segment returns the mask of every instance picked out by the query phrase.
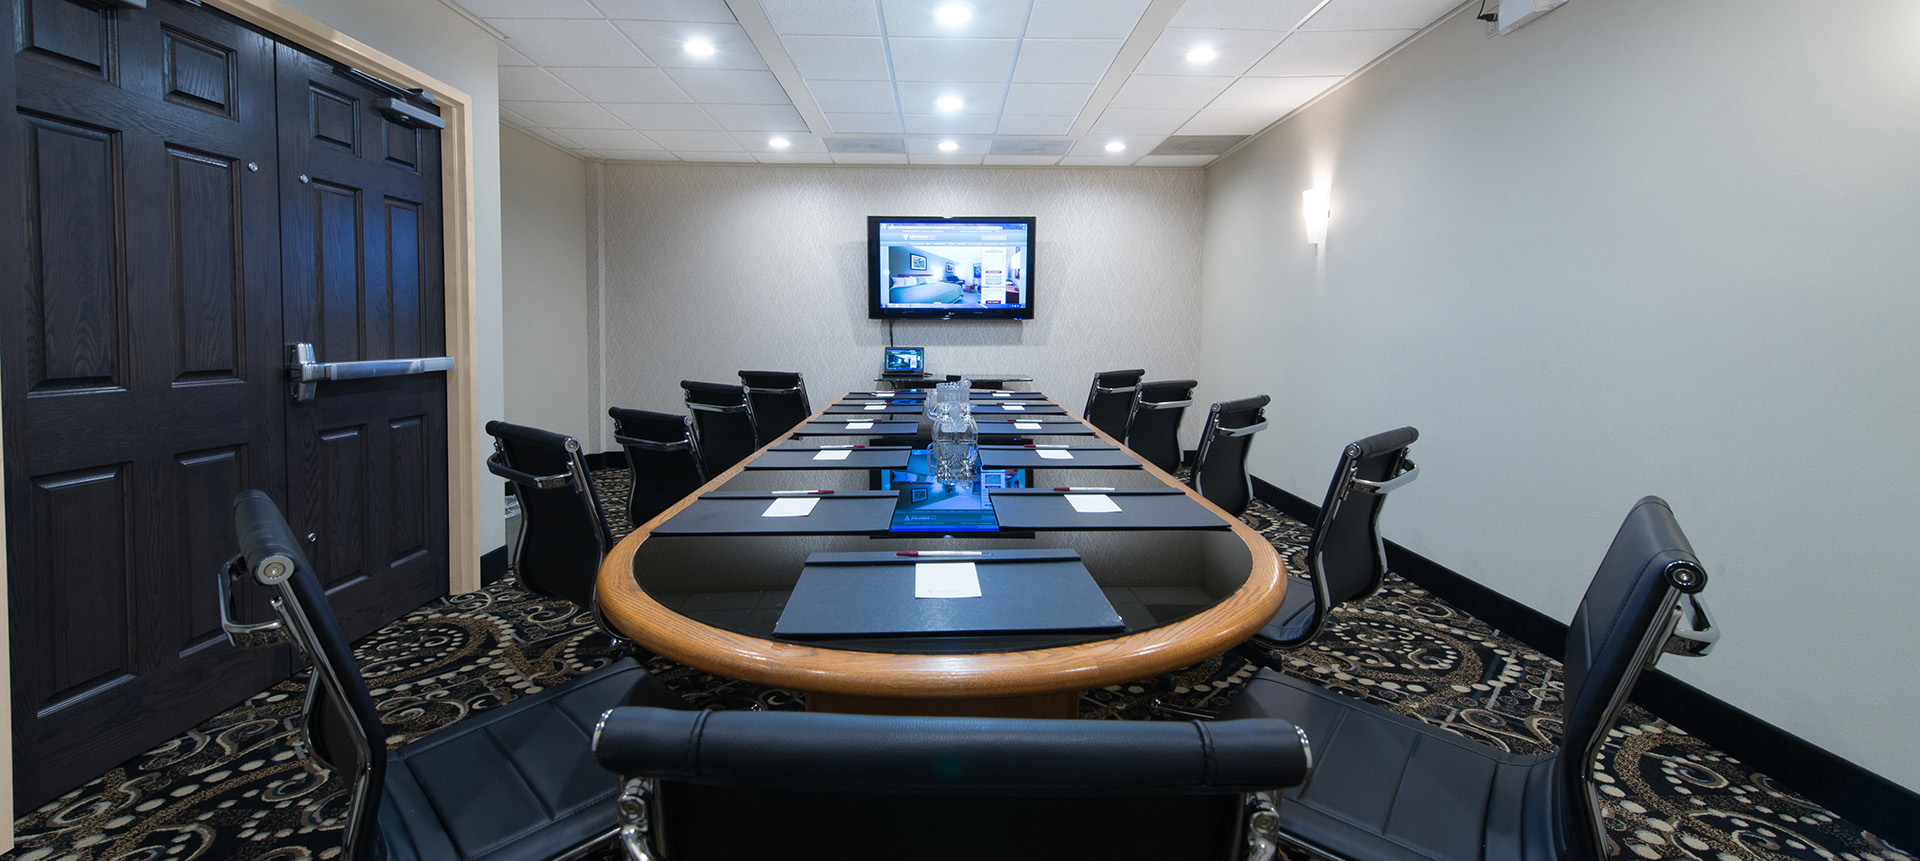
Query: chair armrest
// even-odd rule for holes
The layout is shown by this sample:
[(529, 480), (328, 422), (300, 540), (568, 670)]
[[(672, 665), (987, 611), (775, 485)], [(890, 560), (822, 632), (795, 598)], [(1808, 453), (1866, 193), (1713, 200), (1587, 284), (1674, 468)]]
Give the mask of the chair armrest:
[(1379, 482), (1356, 478), (1352, 479), (1352, 483), (1356, 490), (1366, 493), (1383, 496), (1412, 482), (1417, 478), (1418, 467), (1409, 461), (1407, 470), (1389, 479)]
[(1664, 653), (1688, 657), (1698, 657), (1708, 655), (1721, 637), (1721, 631), (1714, 623), (1703, 596), (1695, 594), (1683, 594), (1673, 611), (1673, 625), (1663, 647)]
[(573, 482), (574, 475), (571, 471), (547, 476), (538, 476), (508, 467), (500, 463), (497, 455), (488, 459), (486, 463), (490, 472), (519, 484), (541, 489), (555, 489), (568, 486)]
[(1137, 409), (1150, 410), (1181, 408), (1192, 406), (1193, 400), (1156, 402), (1143, 400), (1136, 400)]
[(690, 443), (684, 439), (671, 442), (664, 442), (623, 436), (616, 434), (613, 439), (619, 444), (645, 450), (667, 452), (686, 450), (690, 448)]
[(1219, 437), (1239, 437), (1252, 435), (1268, 428), (1269, 422), (1262, 421), (1255, 424), (1242, 427), (1219, 427), (1215, 429), (1215, 435)]

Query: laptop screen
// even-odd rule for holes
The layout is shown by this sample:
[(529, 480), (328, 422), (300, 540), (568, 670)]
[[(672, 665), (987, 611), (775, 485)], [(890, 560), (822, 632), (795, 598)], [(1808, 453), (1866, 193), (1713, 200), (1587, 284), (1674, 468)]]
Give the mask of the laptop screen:
[(924, 373), (923, 347), (889, 347), (885, 348), (882, 373), (886, 374), (901, 375), (918, 375)]

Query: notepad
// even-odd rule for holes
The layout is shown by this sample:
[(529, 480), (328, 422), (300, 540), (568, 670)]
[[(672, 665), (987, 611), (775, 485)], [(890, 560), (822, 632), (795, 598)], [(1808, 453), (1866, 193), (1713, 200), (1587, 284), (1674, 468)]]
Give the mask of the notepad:
[(851, 450), (842, 449), (840, 450), (824, 450), (816, 452), (811, 460), (824, 461), (836, 461), (848, 459), (851, 454)]
[(1001, 406), (1003, 410), (1012, 411), (1024, 411), (1024, 405), (1016, 404), (1009, 403)]
[(1073, 459), (1072, 453), (1068, 451), (1058, 450), (1036, 450), (1037, 456), (1043, 459)]
[(1042, 424), (1038, 422), (1014, 422), (1014, 428), (1021, 430), (1042, 430)]
[(872, 429), (875, 424), (871, 421), (852, 421), (845, 424), (845, 430), (863, 430)]
[(789, 497), (774, 500), (760, 516), (767, 517), (799, 517), (808, 516), (819, 501), (819, 497)]
[(981, 597), (981, 593), (975, 563), (971, 562), (916, 563), (915, 568), (915, 598), (958, 598)]
[(1068, 494), (1065, 498), (1077, 513), (1116, 513), (1122, 510), (1107, 494)]

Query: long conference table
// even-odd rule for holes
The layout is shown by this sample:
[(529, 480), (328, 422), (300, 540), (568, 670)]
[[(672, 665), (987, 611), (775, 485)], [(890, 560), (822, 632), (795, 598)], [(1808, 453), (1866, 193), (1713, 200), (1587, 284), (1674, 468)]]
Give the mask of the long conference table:
[[(1279, 610), (1287, 583), (1282, 559), (1263, 537), (1039, 392), (971, 392), (980, 435), (977, 478), (956, 488), (928, 478), (927, 431), (919, 392), (849, 392), (617, 543), (599, 569), (598, 596), (605, 617), (616, 629), (657, 654), (722, 676), (802, 692), (809, 710), (914, 715), (1077, 717), (1080, 691), (1164, 674), (1220, 653), (1249, 638)], [(971, 577), (980, 597), (916, 597), (916, 590), (966, 589)], [(973, 562), (958, 584), (944, 573)], [(991, 506), (984, 516), (969, 507), (982, 495)]]

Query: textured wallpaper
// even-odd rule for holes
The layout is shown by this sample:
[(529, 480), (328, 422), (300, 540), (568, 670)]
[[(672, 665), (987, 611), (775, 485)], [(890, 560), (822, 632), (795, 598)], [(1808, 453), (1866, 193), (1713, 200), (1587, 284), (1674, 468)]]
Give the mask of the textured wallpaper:
[[(1154, 378), (1189, 378), (1199, 372), (1199, 281), (1204, 179), (1201, 171), (1184, 169), (1080, 170), (715, 166), (589, 163), (587, 185), (591, 355), (595, 450), (611, 449), (608, 405), (683, 412), (680, 379), (736, 382), (739, 369), (797, 370), (804, 374), (816, 408), (847, 390), (872, 388), (889, 323), (866, 319), (866, 215), (1031, 215), (1037, 217), (1034, 286), (1038, 318), (1027, 321), (896, 321), (891, 335), (898, 346), (926, 346), (929, 371), (1025, 374), (1078, 410), (1094, 371), (1141, 366)], [(1205, 410), (1190, 411), (1183, 443), (1191, 448)]]

